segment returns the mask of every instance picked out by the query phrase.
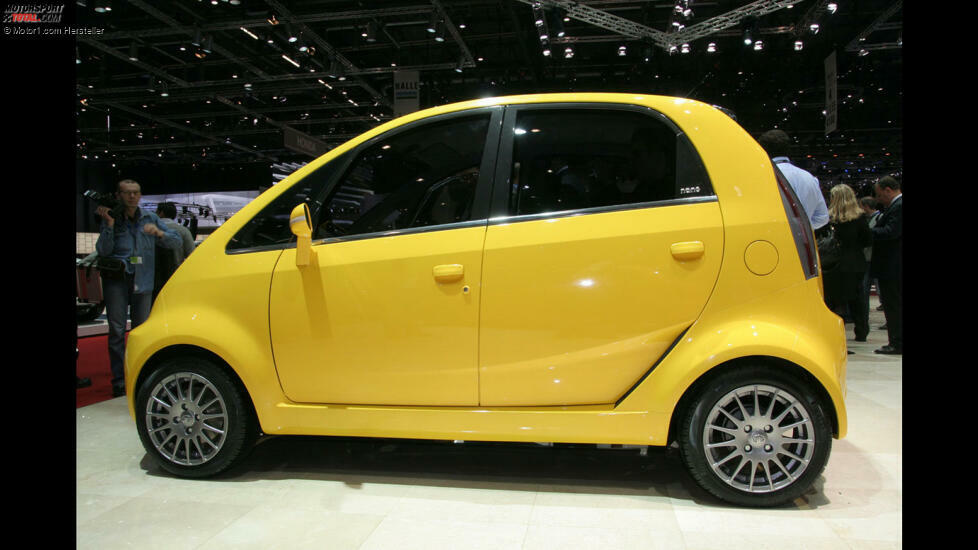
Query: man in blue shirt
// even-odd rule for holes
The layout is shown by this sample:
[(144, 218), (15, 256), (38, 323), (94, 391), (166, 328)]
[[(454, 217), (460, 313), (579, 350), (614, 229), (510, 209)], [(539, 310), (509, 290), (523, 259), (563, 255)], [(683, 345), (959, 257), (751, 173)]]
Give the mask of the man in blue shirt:
[(103, 292), (109, 328), (108, 345), (112, 378), (112, 396), (117, 397), (125, 394), (124, 367), (126, 318), (128, 310), (132, 329), (145, 321), (150, 312), (154, 280), (155, 246), (158, 241), (162, 247), (174, 249), (181, 246), (181, 239), (175, 232), (165, 226), (155, 213), (140, 209), (141, 189), (138, 183), (130, 179), (119, 181), (116, 196), (124, 206), (124, 216), (118, 220), (113, 217), (109, 207), (99, 206), (97, 212), (103, 219), (99, 236), (95, 246), (99, 257), (120, 259), (125, 271), (112, 278), (106, 271), (102, 273)]
[(786, 132), (775, 129), (764, 133), (757, 140), (780, 170), (791, 186), (797, 196), (810, 220), (813, 230), (817, 230), (827, 224), (829, 220), (828, 210), (817, 178), (807, 171), (792, 164), (787, 156), (788, 150), (791, 142)]

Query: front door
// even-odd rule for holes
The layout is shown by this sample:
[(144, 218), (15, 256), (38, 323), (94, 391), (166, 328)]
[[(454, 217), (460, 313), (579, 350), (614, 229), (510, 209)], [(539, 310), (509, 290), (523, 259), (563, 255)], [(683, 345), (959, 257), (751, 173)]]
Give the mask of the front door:
[(478, 404), (478, 323), (483, 242), (485, 237), (489, 170), (483, 164), (488, 134), (492, 112), (482, 111), (414, 125), (370, 141), (355, 156), (349, 169), (328, 193), (315, 216), (312, 255), (309, 265), (295, 266), (295, 248), (285, 250), (275, 268), (270, 291), (270, 330), (276, 366), (285, 395), (295, 402), (350, 404), (458, 406)]

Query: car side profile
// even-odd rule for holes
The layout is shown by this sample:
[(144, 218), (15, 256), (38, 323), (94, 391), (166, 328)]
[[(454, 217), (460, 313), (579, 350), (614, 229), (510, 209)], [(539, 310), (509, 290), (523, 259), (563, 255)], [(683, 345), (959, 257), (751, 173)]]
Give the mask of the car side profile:
[(638, 94), (574, 93), (487, 98), (423, 110), (385, 123), (314, 160), (249, 203), (198, 246), (163, 288), (147, 321), (129, 333), (125, 377), (130, 410), (147, 453), (172, 474), (191, 477), (213, 476), (242, 460), (260, 434), (667, 446), (675, 442), (692, 477), (714, 496), (740, 505), (769, 506), (791, 501), (807, 491), (826, 466), (833, 438), (846, 436), (844, 324), (824, 303), (817, 255), (808, 219), (790, 187), (755, 140), (720, 109), (694, 100)]

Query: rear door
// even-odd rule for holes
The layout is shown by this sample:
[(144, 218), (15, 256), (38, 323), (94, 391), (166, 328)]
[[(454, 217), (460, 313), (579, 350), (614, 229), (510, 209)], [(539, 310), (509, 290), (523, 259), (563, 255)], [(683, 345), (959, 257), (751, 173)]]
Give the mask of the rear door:
[(508, 106), (504, 122), (483, 263), (480, 333), (480, 404), (484, 406), (544, 406), (613, 403), (637, 383), (703, 309), (719, 273), (724, 235), (719, 207), (701, 162), (686, 137), (662, 115), (646, 108), (599, 104)]

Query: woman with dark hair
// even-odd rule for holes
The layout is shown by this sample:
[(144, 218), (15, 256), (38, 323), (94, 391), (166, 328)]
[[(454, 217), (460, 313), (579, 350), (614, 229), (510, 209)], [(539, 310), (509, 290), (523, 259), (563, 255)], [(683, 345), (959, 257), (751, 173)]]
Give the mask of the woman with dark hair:
[(829, 308), (843, 317), (847, 308), (855, 324), (855, 341), (865, 341), (869, 332), (868, 311), (860, 306), (860, 291), (867, 266), (864, 248), (872, 245), (872, 236), (867, 221), (854, 192), (848, 185), (839, 184), (832, 187), (828, 209), (831, 227), (839, 244), (839, 258), (833, 267), (823, 273), (826, 302)]

